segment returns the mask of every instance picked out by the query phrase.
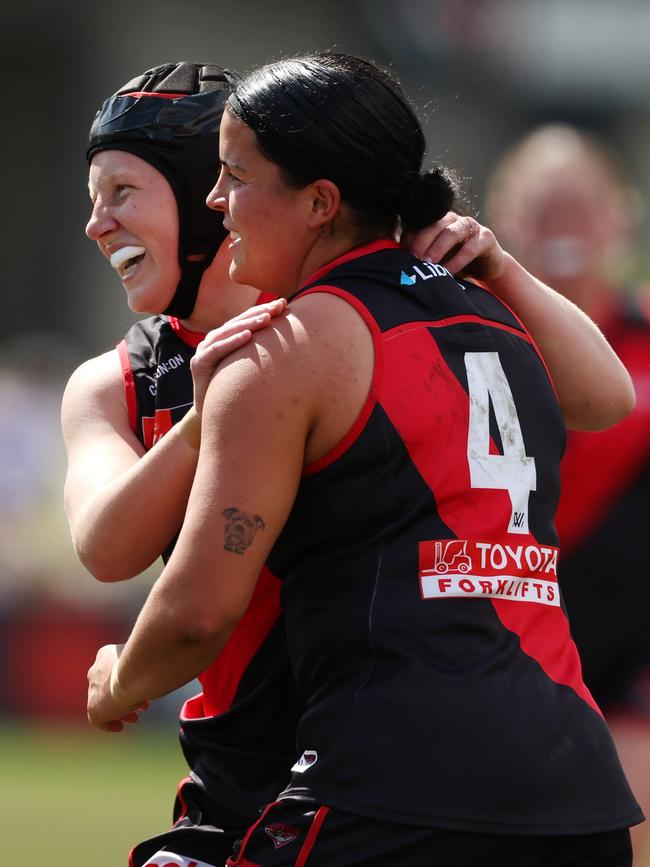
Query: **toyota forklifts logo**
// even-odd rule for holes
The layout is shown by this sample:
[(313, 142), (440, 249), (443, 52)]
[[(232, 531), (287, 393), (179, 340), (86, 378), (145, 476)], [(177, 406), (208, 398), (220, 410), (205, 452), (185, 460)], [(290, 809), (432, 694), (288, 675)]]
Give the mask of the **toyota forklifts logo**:
[(423, 599), (462, 598), (478, 597), (503, 599), (557, 606), (561, 605), (557, 583), (558, 548), (552, 546), (544, 546), (536, 543), (518, 544), (457, 539), (423, 541), (419, 546), (421, 595)]
[(433, 570), (438, 574), (444, 574), (450, 571), (457, 571), (462, 573), (466, 573), (470, 571), (472, 564), (471, 558), (467, 555), (467, 541), (454, 539), (445, 541), (434, 541), (434, 559)]

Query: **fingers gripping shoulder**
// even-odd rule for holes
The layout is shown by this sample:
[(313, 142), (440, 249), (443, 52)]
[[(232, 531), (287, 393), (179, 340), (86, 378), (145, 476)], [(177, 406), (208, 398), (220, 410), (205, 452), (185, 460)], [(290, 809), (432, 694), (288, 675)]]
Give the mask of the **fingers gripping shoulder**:
[(249, 405), (252, 413), (258, 411), (263, 407), (282, 406), (289, 402), (302, 401), (309, 393), (310, 354), (313, 349), (311, 335), (300, 318), (290, 312), (274, 321), (262, 331), (254, 334), (250, 342), (221, 361), (217, 367), (206, 397), (206, 412), (221, 415), (234, 410), (236, 404), (243, 406)]

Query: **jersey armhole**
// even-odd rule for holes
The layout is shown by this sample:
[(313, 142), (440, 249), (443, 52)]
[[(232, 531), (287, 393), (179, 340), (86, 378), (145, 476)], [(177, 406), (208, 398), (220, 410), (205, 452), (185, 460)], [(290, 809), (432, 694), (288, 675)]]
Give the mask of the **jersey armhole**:
[(130, 427), (137, 436), (137, 398), (133, 373), (125, 340), (123, 340), (116, 346), (121, 366), (127, 406)]
[(383, 368), (383, 359), (380, 329), (376, 321), (368, 309), (353, 295), (338, 287), (324, 284), (309, 289), (300, 294), (300, 298), (316, 293), (330, 294), (338, 297), (350, 304), (362, 318), (369, 330), (372, 338), (374, 356), (372, 377), (368, 393), (356, 419), (343, 437), (325, 454), (303, 468), (303, 476), (310, 475), (320, 471), (332, 464), (344, 454), (353, 444), (361, 434), (377, 402), (378, 389)]

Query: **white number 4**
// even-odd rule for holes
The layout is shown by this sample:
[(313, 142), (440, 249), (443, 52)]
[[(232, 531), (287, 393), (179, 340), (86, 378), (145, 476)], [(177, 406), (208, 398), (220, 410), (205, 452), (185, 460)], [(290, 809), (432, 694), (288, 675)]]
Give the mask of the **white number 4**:
[[(464, 357), (468, 381), (469, 401), (468, 445), (467, 452), (472, 487), (507, 490), (511, 501), (512, 510), (507, 532), (515, 534), (525, 534), (529, 533), (528, 520), (529, 492), (536, 490), (536, 471), (534, 458), (526, 455), (525, 446), (513, 397), (497, 352), (467, 352)], [(490, 454), (489, 410), (491, 400), (504, 454)]]

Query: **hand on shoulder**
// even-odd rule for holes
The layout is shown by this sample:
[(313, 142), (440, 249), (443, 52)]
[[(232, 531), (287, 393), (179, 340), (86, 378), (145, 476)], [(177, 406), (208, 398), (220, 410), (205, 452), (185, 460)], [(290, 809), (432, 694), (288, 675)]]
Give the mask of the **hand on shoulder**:
[(267, 327), (275, 317), (279, 316), (285, 311), (287, 304), (285, 299), (280, 298), (272, 301), (254, 306), (209, 332), (199, 344), (190, 363), (194, 387), (194, 407), (197, 415), (201, 417), (206, 390), (218, 364), (226, 357), (248, 343), (254, 333)]

